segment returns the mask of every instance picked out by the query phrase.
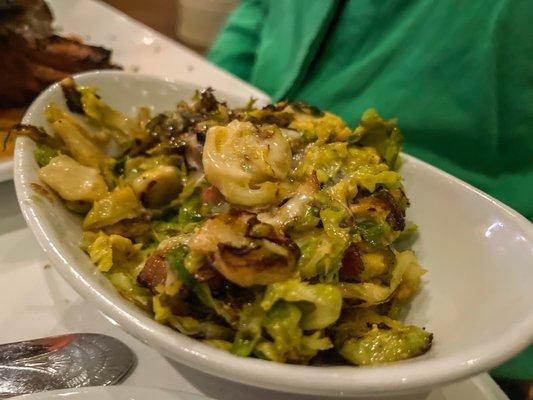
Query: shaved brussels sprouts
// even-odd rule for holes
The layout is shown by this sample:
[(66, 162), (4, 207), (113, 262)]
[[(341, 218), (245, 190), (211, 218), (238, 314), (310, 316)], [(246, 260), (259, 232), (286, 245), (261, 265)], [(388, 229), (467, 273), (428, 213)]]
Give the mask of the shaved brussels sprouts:
[(117, 235), (106, 235), (100, 232), (93, 242), (88, 247), (88, 253), (91, 259), (98, 267), (103, 272), (109, 272), (114, 265), (116, 270), (124, 270), (128, 271), (134, 268), (143, 260), (143, 256), (140, 250), (141, 244), (133, 244), (130, 239)]
[(263, 326), (270, 337), (272, 341), (265, 340), (258, 345), (258, 349), (264, 358), (279, 362), (304, 362), (315, 356), (319, 351), (328, 349), (334, 347), (329, 338), (323, 336), (323, 332), (319, 331), (315, 332), (310, 335), (304, 335), (302, 328), (299, 325), (302, 318), (302, 312), (298, 306), (284, 301), (279, 301), (271, 308), (265, 316), (263, 322)]
[(142, 206), (131, 187), (126, 187), (122, 188), (117, 188), (105, 197), (95, 202), (83, 222), (84, 229), (91, 230), (114, 224), (125, 219), (132, 219), (141, 215), (143, 210)]
[(400, 329), (380, 329), (375, 325), (370, 331), (360, 338), (353, 338), (345, 342), (339, 352), (346, 359), (356, 365), (361, 365), (380, 364), (389, 362), (398, 361), (418, 356), (426, 352), (431, 345), (432, 339), (432, 335), (418, 327), (410, 326)]
[(325, 284), (311, 284), (297, 280), (289, 280), (287, 281), (273, 284), (268, 286), (264, 297), (261, 303), (262, 308), (267, 311), (279, 300), (298, 303), (301, 307), (302, 311), (302, 319), (299, 325), (305, 330), (310, 330), (323, 329), (335, 322), (339, 317), (342, 305), (342, 298), (340, 290), (333, 285)]
[(419, 327), (402, 324), (400, 317), (420, 288), (424, 271), (404, 238), (414, 225), (405, 218), (409, 202), (399, 173), (401, 134), (394, 120), (385, 120), (373, 109), (367, 110), (356, 128), (351, 130), (341, 118), (306, 103), (281, 101), (258, 109), (252, 101), (238, 109), (218, 100), (211, 88), (196, 93), (190, 102), (180, 100), (173, 109), (151, 116), (148, 104), (131, 117), (118, 111), (120, 104), (109, 105), (93, 88), (78, 86), (70, 77), (61, 83), (69, 113), (63, 106), (49, 105), (44, 113), (53, 131), (21, 124), (12, 129), (10, 137), (26, 136), (38, 143), (34, 153), (41, 180), (60, 197), (66, 208), (83, 218), (81, 246), (100, 273), (104, 274), (124, 298), (134, 303), (160, 323), (204, 343), (240, 357), (253, 357), (276, 362), (306, 365), (348, 364), (362, 366), (398, 361), (423, 354), (431, 348), (432, 335)]
[(361, 145), (374, 147), (390, 168), (395, 169), (399, 168), (399, 155), (401, 143), (403, 142), (403, 137), (396, 124), (395, 120), (386, 121), (379, 115), (375, 109), (370, 109), (364, 112), (359, 126), (356, 132), (362, 138), (358, 141)]
[[(410, 273), (410, 286), (418, 287), (418, 282), (421, 275), (419, 267), (412, 251), (407, 250), (396, 255), (396, 262), (393, 268), (388, 285), (370, 282), (358, 283), (348, 283), (344, 282), (339, 284), (341, 290), (344, 298), (361, 300), (360, 307), (364, 307), (371, 306), (383, 303), (389, 300), (402, 283), (406, 272), (412, 269), (417, 272)], [(409, 291), (410, 295), (413, 292)]]
[(265, 313), (261, 305), (259, 297), (251, 303), (245, 304), (241, 312), (236, 335), (230, 351), (237, 356), (246, 357), (252, 352), (259, 341), (260, 341), (262, 333), (262, 324)]

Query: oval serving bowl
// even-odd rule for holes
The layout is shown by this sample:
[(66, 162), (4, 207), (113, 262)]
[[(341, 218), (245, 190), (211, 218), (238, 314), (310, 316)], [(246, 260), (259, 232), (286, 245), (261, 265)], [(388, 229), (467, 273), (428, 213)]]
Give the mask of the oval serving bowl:
[[(138, 308), (121, 297), (78, 246), (82, 232), (79, 218), (68, 211), (57, 198), (48, 199), (35, 191), (33, 183), (38, 183), (38, 167), (33, 157), (34, 142), (25, 136), (16, 141), (15, 158), (15, 184), (20, 205), (25, 218), (41, 246), (63, 277), (84, 297), (117, 322), (126, 331), (174, 360), (210, 374), (251, 385), (294, 393), (343, 396), (396, 395), (428, 391), (440, 385), (465, 378), (498, 365), (531, 343), (533, 334), (533, 224), (503, 204), (465, 183), (411, 156), (404, 155), (401, 171), (411, 205), (407, 217), (418, 224), (420, 234), (413, 247), (426, 270), (422, 289), (413, 302), (406, 318), (407, 322), (426, 327), (434, 336), (433, 348), (424, 356), (393, 364), (371, 367), (338, 366), (322, 367), (288, 365), (249, 358), (240, 358), (192, 339), (156, 322)], [(188, 83), (174, 82), (147, 76), (108, 71), (87, 73), (75, 77), (79, 84), (96, 87), (104, 100), (121, 111), (130, 114), (139, 106), (151, 106), (154, 112), (170, 109), (180, 100), (188, 99), (199, 86)], [(47, 127), (43, 113), (45, 106), (53, 102), (65, 108), (60, 87), (56, 84), (50, 87), (36, 99), (24, 117), (23, 123)], [(235, 94), (215, 92), (220, 99), (227, 100), (230, 106), (243, 105), (249, 99)]]

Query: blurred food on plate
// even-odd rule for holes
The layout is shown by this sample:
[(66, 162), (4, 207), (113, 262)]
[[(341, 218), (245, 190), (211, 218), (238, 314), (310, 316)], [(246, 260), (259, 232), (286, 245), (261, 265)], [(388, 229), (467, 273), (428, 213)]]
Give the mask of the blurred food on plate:
[[(112, 69), (121, 68), (111, 62), (111, 50), (87, 44), (77, 37), (69, 36), (64, 37), (55, 33), (52, 26), (53, 15), (47, 4), (42, 0), (0, 0), (0, 63), (0, 140), (4, 138), (6, 130), (15, 123), (19, 122), (24, 110), (20, 108), (29, 104), (40, 92), (53, 83), (75, 73), (98, 69)], [(0, 157), (10, 154), (12, 149), (2, 146), (0, 148)]]
[(0, 51), (2, 55), (0, 62), (0, 107), (25, 106), (40, 92), (52, 83), (74, 73), (97, 69), (118, 68), (111, 61), (111, 51), (102, 47), (92, 46), (84, 43), (78, 38), (60, 36), (54, 33), (52, 26), (53, 16), (50, 9), (43, 0), (0, 0)]

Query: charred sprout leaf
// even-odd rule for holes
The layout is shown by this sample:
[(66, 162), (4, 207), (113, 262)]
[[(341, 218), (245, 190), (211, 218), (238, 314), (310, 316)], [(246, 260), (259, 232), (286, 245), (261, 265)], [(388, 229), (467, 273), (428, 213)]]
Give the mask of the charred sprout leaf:
[(245, 113), (245, 120), (249, 121), (253, 123), (275, 124), (279, 127), (286, 128), (292, 121), (295, 116), (291, 113), (277, 110), (274, 106), (270, 105), (260, 109), (254, 109), (250, 110)]
[(19, 136), (25, 136), (29, 137), (36, 142), (41, 144), (45, 144), (50, 147), (58, 149), (61, 147), (59, 142), (54, 138), (48, 135), (42, 128), (31, 125), (21, 124), (17, 124), (12, 126), (7, 135), (6, 135), (2, 144), (4, 152), (7, 147), (8, 143), (15, 140)]
[(210, 88), (203, 89), (200, 93), (200, 99), (199, 103), (200, 107), (200, 110), (203, 111), (207, 112), (216, 111), (218, 108), (219, 103), (217, 99), (215, 98), (213, 89), (209, 87)]
[(9, 130), (8, 135), (4, 138), (3, 147), (5, 149), (8, 141), (13, 139), (19, 136), (27, 136), (39, 143), (42, 143), (48, 136), (45, 131), (41, 128), (36, 127), (32, 125), (16, 124)]
[(394, 231), (403, 231), (405, 228), (405, 209), (400, 207), (398, 203), (390, 193), (387, 190), (383, 189), (375, 192), (373, 195), (384, 202), (389, 210), (389, 212), (386, 218), (386, 221)]
[(297, 102), (291, 103), (292, 106), (295, 111), (313, 116), (314, 117), (322, 117), (325, 113), (317, 107), (308, 104), (300, 101), (301, 102)]
[(72, 112), (80, 114), (84, 114), (84, 111), (81, 98), (81, 94), (77, 87), (76, 83), (72, 77), (67, 77), (60, 82), (60, 84), (68, 109)]
[(167, 139), (174, 148), (185, 148), (186, 142), (179, 139), (179, 135), (185, 132), (185, 130), (190, 126), (190, 122), (180, 111), (175, 111), (170, 113), (162, 113), (157, 115), (148, 122), (146, 128), (152, 137), (162, 139)]

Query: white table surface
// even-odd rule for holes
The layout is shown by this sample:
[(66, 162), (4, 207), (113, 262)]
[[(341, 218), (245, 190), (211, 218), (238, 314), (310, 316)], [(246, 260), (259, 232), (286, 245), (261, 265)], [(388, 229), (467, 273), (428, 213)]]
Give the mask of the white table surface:
[[(126, 385), (165, 388), (204, 394), (219, 400), (280, 399), (303, 399), (304, 397), (254, 388), (212, 377), (171, 361), (121, 330), (115, 323), (82, 298), (66, 283), (46, 260), (20, 214), (12, 181), (0, 183), (0, 343), (74, 332), (91, 332), (107, 334), (120, 339), (133, 349), (138, 359), (137, 367), (122, 384)], [(255, 97), (266, 97), (263, 93), (210, 64), (198, 55), (106, 6), (89, 0), (50, 0), (56, 19), (56, 24), (62, 28), (63, 33), (75, 32), (90, 39), (93, 43), (103, 44), (114, 48), (114, 58), (127, 68), (175, 79), (185, 79), (228, 90), (238, 90)], [(428, 400), (467, 399), (472, 400), (502, 400), (507, 398), (487, 374), (432, 392)]]
[[(13, 184), (12, 182), (2, 182), (0, 189), (0, 343), (10, 342), (52, 335), (76, 332), (91, 332), (111, 335), (121, 340), (133, 349), (138, 359), (137, 366), (123, 384), (127, 385), (164, 388), (203, 394), (221, 400), (278, 399), (303, 399), (308, 397), (280, 393), (254, 388), (213, 377), (168, 360), (158, 353), (120, 329), (115, 322), (106, 317), (88, 302), (81, 298), (61, 277), (47, 261), (39, 248), (19, 211)], [(454, 399), (483, 400), (502, 400), (506, 398), (489, 376), (485, 374), (458, 384), (452, 385), (432, 393), (427, 400), (449, 400)]]

